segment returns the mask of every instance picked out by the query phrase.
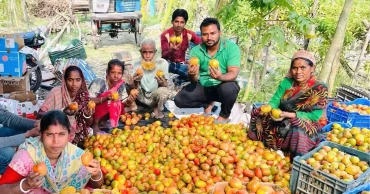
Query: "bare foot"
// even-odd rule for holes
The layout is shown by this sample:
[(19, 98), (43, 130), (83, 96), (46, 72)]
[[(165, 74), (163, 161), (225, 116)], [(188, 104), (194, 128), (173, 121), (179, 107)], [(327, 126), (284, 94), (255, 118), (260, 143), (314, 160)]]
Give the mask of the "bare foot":
[(219, 116), (218, 117), (216, 120), (217, 122), (221, 122), (229, 120), (229, 118), (226, 118)]
[(95, 130), (93, 127), (93, 135), (96, 135), (101, 133), (105, 133), (105, 132), (100, 130), (99, 128), (95, 128)]
[(164, 115), (158, 108), (154, 108), (153, 113), (154, 111), (154, 117), (157, 119), (165, 117), (164, 116)]
[(137, 110), (138, 107), (137, 106), (135, 102), (129, 107), (132, 111)]
[(130, 107), (125, 107), (125, 112), (128, 112), (137, 110), (138, 107), (137, 106), (135, 102), (134, 103), (129, 106)]
[(214, 102), (211, 102), (210, 104), (204, 111), (205, 114), (210, 114), (212, 111), (213, 105), (214, 107)]

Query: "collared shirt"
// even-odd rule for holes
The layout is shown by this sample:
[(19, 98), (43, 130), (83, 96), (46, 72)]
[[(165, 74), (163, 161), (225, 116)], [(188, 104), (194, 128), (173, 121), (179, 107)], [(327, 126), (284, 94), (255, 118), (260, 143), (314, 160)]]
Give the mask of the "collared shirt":
[(155, 78), (156, 74), (156, 73), (158, 70), (162, 70), (164, 74), (164, 78), (168, 80), (169, 79), (169, 75), (168, 70), (169, 70), (168, 63), (167, 61), (161, 58), (155, 60), (155, 68), (152, 70), (146, 70), (143, 68), (142, 67), (141, 62), (143, 61), (139, 60), (134, 63), (133, 70), (133, 76), (138, 68), (142, 68), (143, 70), (143, 76), (140, 82), (141, 88), (144, 89), (145, 92), (151, 93), (158, 89), (159, 86), (158, 83)]
[(182, 35), (182, 40), (181, 45), (179, 49), (173, 52), (170, 51), (170, 37), (174, 36), (176, 34), (175, 33), (172, 27), (163, 32), (160, 37), (161, 37), (162, 58), (168, 60), (172, 62), (183, 62), (185, 61), (185, 57), (186, 51), (187, 50), (189, 46), (189, 42), (192, 42), (197, 45), (201, 43), (201, 38), (196, 35), (193, 31), (186, 29), (183, 30)]
[(210, 75), (209, 68), (209, 61), (212, 59), (217, 59), (219, 62), (219, 67), (222, 73), (223, 74), (227, 73), (227, 67), (240, 67), (240, 62), (241, 58), (239, 46), (227, 39), (220, 38), (220, 43), (219, 48), (216, 54), (212, 57), (208, 54), (206, 46), (203, 43), (193, 48), (190, 53), (190, 57), (194, 56), (198, 58), (200, 67), (199, 72), (199, 80), (201, 85), (206, 87), (220, 85), (221, 81), (213, 79)]

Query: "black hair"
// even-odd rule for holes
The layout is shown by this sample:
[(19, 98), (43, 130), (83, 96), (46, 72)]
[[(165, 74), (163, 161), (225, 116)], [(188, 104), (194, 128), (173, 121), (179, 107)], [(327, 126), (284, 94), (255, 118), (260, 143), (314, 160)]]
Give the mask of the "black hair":
[(312, 61), (306, 58), (300, 57), (298, 57), (294, 59), (291, 61), (291, 64), (290, 69), (292, 69), (294, 62), (295, 61), (299, 59), (301, 59), (307, 62), (307, 64), (311, 67), (315, 66), (314, 65)]
[(124, 72), (124, 63), (121, 61), (117, 59), (113, 59), (109, 61), (108, 64), (107, 72), (108, 74), (113, 67), (114, 66), (118, 66), (122, 68), (122, 72)]
[(205, 18), (202, 22), (200, 26), (200, 30), (202, 33), (202, 28), (205, 27), (209, 26), (213, 24), (216, 25), (218, 30), (220, 31), (220, 25), (219, 21), (215, 18)]
[(71, 72), (74, 71), (78, 71), (82, 79), (83, 77), (84, 79), (83, 74), (82, 70), (77, 66), (73, 65), (68, 67), (67, 68), (65, 71), (64, 76), (64, 80), (67, 80), (70, 75)]
[(185, 23), (187, 22), (188, 18), (188, 12), (184, 9), (177, 9), (173, 12), (172, 17), (172, 21), (171, 19), (172, 23), (177, 17), (183, 17), (184, 21), (185, 19)]
[(55, 125), (59, 124), (68, 130), (69, 133), (70, 131), (70, 124), (68, 118), (66, 114), (59, 110), (51, 110), (53, 111), (48, 111), (42, 118), (40, 122), (40, 132), (42, 133), (48, 129), (50, 125)]

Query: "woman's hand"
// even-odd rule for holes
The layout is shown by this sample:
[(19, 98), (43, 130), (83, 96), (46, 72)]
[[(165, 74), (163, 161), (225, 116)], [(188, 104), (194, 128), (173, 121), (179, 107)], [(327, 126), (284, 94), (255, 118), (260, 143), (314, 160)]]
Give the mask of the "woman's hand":
[(86, 106), (84, 110), (84, 114), (86, 117), (90, 117), (93, 113), (94, 115), (95, 109), (94, 107), (94, 109), (87, 107)]
[(102, 176), (99, 162), (95, 159), (94, 159), (90, 161), (89, 166), (86, 167), (87, 171), (91, 174), (92, 179), (95, 179), (96, 180), (100, 178), (100, 176)]
[(70, 107), (65, 107), (67, 108), (64, 108), (63, 112), (69, 116), (75, 115), (77, 112), (77, 110), (72, 110), (68, 108)]
[(271, 115), (272, 120), (277, 121), (275, 122), (282, 121), (285, 117), (276, 118)]
[(40, 188), (42, 185), (44, 181), (44, 177), (38, 173), (32, 172), (26, 179), (21, 186), (22, 186), (22, 189), (27, 191), (27, 190)]
[(281, 117), (288, 118), (293, 119), (291, 118), (296, 118), (296, 113), (294, 112), (287, 112), (283, 111), (281, 114)]

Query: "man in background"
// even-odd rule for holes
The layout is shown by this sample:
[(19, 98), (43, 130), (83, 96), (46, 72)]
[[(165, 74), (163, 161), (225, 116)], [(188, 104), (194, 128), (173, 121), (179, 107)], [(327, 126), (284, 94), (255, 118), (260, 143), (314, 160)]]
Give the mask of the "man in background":
[(169, 72), (174, 74), (178, 74), (180, 79), (184, 80), (188, 80), (188, 66), (185, 61), (185, 55), (191, 41), (196, 45), (201, 44), (201, 39), (192, 31), (185, 28), (188, 18), (188, 14), (186, 10), (182, 9), (176, 9), (172, 15), (172, 27), (164, 31), (161, 35), (161, 40), (162, 58), (168, 61), (169, 65)]
[(25, 138), (39, 136), (39, 121), (29, 119), (21, 117), (8, 111), (2, 106), (0, 104), (0, 174), (2, 174), (12, 159), (16, 151), (14, 148), (25, 142)]

